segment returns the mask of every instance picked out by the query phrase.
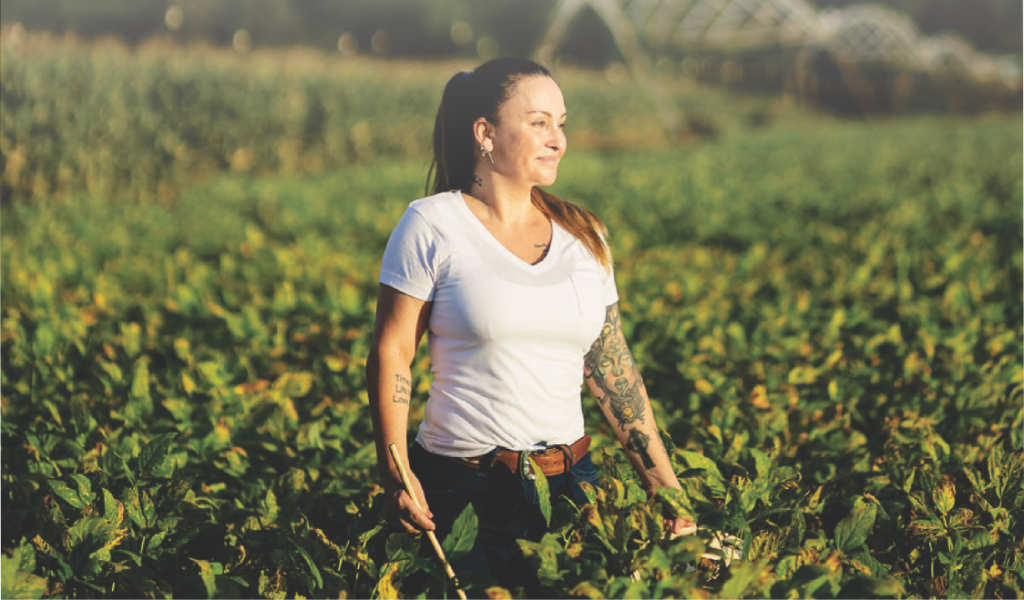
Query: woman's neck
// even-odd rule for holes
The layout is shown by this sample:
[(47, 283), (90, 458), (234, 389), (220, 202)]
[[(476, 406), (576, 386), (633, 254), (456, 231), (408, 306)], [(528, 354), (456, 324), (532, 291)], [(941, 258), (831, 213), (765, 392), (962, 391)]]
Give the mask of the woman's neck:
[(515, 225), (524, 223), (536, 218), (540, 212), (532, 203), (532, 185), (525, 185), (519, 182), (514, 182), (493, 171), (483, 172), (479, 168), (474, 174), (474, 182), (468, 191), (469, 195), (485, 205), (488, 218), (503, 225)]

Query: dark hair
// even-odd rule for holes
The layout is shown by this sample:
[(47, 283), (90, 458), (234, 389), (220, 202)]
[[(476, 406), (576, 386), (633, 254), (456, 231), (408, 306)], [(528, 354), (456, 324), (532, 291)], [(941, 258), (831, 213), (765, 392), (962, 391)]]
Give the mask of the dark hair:
[[(471, 182), (477, 158), (472, 124), (482, 116), (492, 123), (498, 123), (497, 115), (500, 109), (513, 95), (515, 86), (521, 79), (541, 75), (551, 78), (551, 74), (545, 67), (527, 59), (506, 57), (487, 61), (471, 72), (461, 72), (452, 77), (445, 86), (435, 121), (433, 137), (433, 159), (427, 178), (427, 192), (435, 194), (455, 189), (467, 189)], [(531, 197), (533, 204), (550, 218), (579, 239), (605, 268), (611, 268), (611, 258), (605, 239), (607, 232), (605, 225), (591, 212), (534, 187)]]
[(472, 72), (461, 72), (452, 77), (445, 87), (435, 121), (433, 140), (434, 158), (428, 178), (433, 175), (432, 193), (468, 188), (471, 181), (476, 158), (475, 141), (471, 124), (482, 116), (492, 123), (497, 123), (497, 115), (502, 105), (511, 98), (515, 84), (522, 79), (536, 75), (550, 76), (548, 69), (528, 59), (506, 57), (485, 62)]

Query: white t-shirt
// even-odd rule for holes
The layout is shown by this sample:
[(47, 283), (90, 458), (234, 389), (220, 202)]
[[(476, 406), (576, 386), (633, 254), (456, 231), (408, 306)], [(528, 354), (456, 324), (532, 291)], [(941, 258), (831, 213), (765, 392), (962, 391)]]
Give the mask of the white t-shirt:
[(584, 435), (581, 395), (584, 357), (601, 332), (607, 307), (618, 300), (614, 279), (572, 235), (553, 222), (550, 250), (541, 262), (531, 266), (503, 246), (473, 214), (458, 191), (451, 191), (413, 201), (392, 233), (383, 258), (380, 282), (408, 295), (433, 303), (427, 330), (434, 381), (417, 441), (432, 453), (457, 457), (480, 455), (497, 446), (521, 451), (539, 444), (570, 444)]

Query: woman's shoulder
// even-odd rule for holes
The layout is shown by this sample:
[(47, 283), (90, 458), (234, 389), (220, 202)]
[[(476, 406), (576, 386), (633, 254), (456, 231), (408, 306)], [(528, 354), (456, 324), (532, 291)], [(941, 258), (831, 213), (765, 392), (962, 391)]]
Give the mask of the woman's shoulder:
[(459, 193), (454, 190), (439, 193), (417, 199), (412, 201), (409, 206), (419, 211), (444, 209), (453, 204), (455, 200), (459, 199)]
[(416, 213), (432, 224), (441, 223), (449, 220), (452, 212), (456, 207), (455, 202), (461, 200), (456, 191), (449, 191), (436, 194), (414, 200), (409, 205), (408, 210)]

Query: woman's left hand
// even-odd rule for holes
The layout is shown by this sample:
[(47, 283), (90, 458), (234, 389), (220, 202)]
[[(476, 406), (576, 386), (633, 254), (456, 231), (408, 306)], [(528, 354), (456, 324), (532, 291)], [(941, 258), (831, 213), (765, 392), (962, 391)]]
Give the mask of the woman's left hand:
[(666, 533), (670, 539), (685, 535), (691, 535), (695, 534), (697, 530), (697, 526), (696, 522), (689, 518), (683, 517), (675, 517), (673, 518), (666, 518), (664, 522)]
[[(693, 535), (697, 529), (697, 524), (691, 517), (676, 516), (672, 517), (666, 516), (664, 519), (665, 534), (671, 538), (678, 537), (684, 535)], [(649, 498), (657, 495), (658, 487), (646, 489)], [(681, 489), (681, 486), (677, 480), (673, 479), (670, 485), (665, 487), (671, 487)]]

